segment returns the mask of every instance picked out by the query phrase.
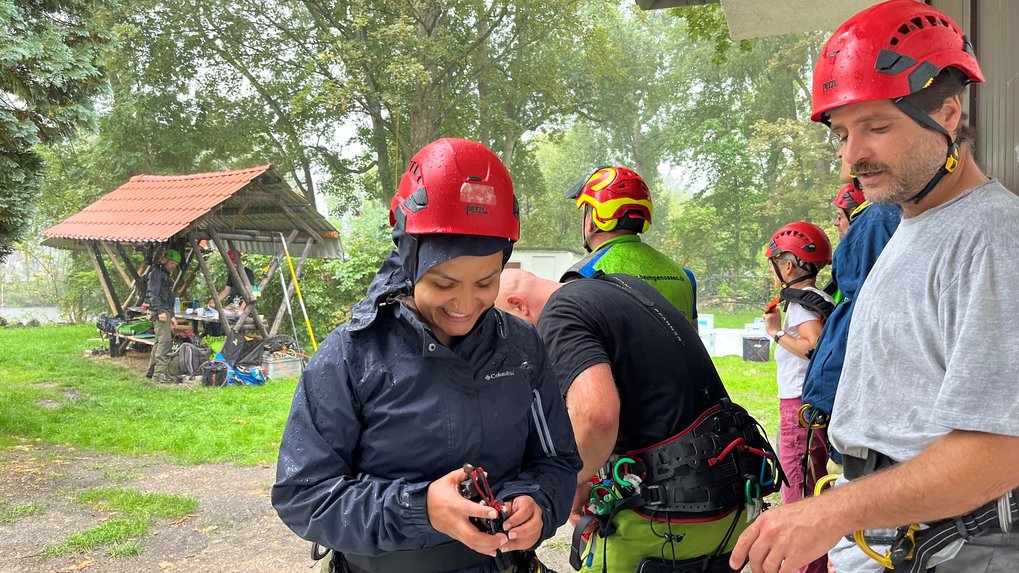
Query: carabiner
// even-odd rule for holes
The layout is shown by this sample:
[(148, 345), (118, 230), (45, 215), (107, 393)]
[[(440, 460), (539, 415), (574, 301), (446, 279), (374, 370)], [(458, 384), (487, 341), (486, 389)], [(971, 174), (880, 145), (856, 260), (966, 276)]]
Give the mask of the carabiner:
[[(759, 480), (761, 486), (766, 487), (774, 485), (777, 479), (777, 473), (774, 469), (774, 467), (771, 463), (771, 456), (769, 455), (762, 456), (762, 465)], [(769, 478), (766, 482), (765, 477), (767, 474)]]
[[(798, 411), (798, 422), (801, 427), (807, 429), (822, 429), (827, 427), (827, 416), (818, 410), (814, 409), (812, 405), (804, 403)], [(805, 416), (808, 409), (813, 411), (809, 421)]]
[[(914, 523), (900, 529), (896, 540), (883, 556), (870, 547), (865, 538), (864, 530), (853, 531), (853, 540), (863, 553), (887, 569), (892, 571), (899, 564), (913, 559), (916, 545), (915, 534), (921, 530), (919, 524)], [(909, 540), (909, 547), (904, 551), (900, 544)]]
[[(760, 486), (754, 479), (747, 479), (745, 489), (746, 504), (753, 504), (755, 499), (761, 499), (761, 493)], [(753, 487), (753, 493), (751, 492)]]
[(827, 474), (816, 481), (814, 489), (814, 496), (818, 496), (828, 489), (834, 487), (834, 482), (839, 478), (841, 474)]
[(637, 462), (633, 459), (628, 457), (622, 457), (615, 462), (612, 468), (612, 476), (615, 483), (623, 487), (632, 487), (635, 485), (629, 481), (624, 479), (619, 476), (619, 469), (622, 464), (632, 464)]

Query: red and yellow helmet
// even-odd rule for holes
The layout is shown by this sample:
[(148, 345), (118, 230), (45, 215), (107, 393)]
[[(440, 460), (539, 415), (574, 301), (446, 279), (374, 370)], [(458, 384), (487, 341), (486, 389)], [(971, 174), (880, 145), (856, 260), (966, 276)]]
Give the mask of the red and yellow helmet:
[(598, 168), (586, 180), (575, 185), (566, 193), (566, 197), (575, 199), (577, 208), (587, 205), (591, 205), (594, 223), (601, 231), (611, 231), (618, 228), (621, 221), (625, 220), (624, 227), (645, 233), (651, 225), (653, 208), (649, 190), (643, 179), (634, 171), (624, 167), (611, 166)]
[(408, 235), (453, 234), (488, 236), (517, 241), (519, 237), (519, 210), (509, 172), (497, 155), (480, 143), (463, 139), (443, 138), (426, 145), (414, 155), (401, 179), (398, 190), (391, 203), (389, 224), (402, 228)]
[(813, 75), (811, 120), (826, 122), (828, 113), (841, 106), (865, 101), (900, 98), (920, 91), (929, 85), (934, 77), (946, 67), (954, 67), (960, 70), (970, 82), (984, 82), (983, 76), (970, 43), (959, 26), (946, 15), (938, 10), (915, 0), (889, 0), (863, 10), (842, 24), (827, 42), (817, 61)]

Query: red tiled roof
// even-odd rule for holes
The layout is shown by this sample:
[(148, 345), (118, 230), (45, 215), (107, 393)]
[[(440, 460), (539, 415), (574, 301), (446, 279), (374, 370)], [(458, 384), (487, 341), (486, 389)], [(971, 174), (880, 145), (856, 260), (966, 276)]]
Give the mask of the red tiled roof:
[(43, 233), (46, 238), (55, 238), (131, 242), (164, 242), (222, 203), (272, 166), (268, 164), (248, 169), (174, 176), (140, 175), (133, 177), (126, 183), (62, 222), (47, 229)]

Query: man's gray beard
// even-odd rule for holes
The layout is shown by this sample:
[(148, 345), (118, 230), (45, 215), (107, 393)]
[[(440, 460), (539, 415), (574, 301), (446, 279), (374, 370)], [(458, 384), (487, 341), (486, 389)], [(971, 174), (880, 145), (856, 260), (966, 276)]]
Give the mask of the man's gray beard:
[(890, 173), (891, 177), (887, 192), (881, 197), (871, 197), (864, 187), (864, 192), (870, 202), (882, 204), (902, 204), (907, 202), (917, 195), (937, 173), (944, 164), (947, 153), (947, 146), (944, 142), (944, 137), (936, 132), (926, 130), (923, 141), (918, 141), (918, 146), (913, 148), (919, 151), (912, 156), (911, 160), (900, 165), (894, 173)]

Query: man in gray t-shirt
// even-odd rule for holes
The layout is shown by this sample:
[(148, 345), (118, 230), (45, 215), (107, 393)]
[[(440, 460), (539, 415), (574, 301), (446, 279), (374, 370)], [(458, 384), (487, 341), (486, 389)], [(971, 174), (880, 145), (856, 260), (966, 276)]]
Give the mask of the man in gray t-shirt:
[[(833, 445), (845, 454), (847, 480), (828, 493), (766, 512), (741, 535), (729, 564), (738, 569), (748, 556), (754, 573), (790, 572), (839, 544), (829, 555), (839, 573), (877, 573), (889, 569), (921, 571), (937, 565), (937, 573), (1001, 573), (1015, 571), (1019, 560), (1019, 535), (1000, 533), (1014, 519), (1019, 530), (1019, 507), (997, 509), (993, 502), (1019, 486), (1019, 396), (1014, 354), (1019, 345), (1019, 332), (1011, 324), (1019, 314), (1019, 301), (1012, 284), (1019, 276), (1019, 198), (985, 175), (974, 159), (960, 97), (967, 84), (984, 79), (962, 30), (939, 10), (912, 0), (891, 0), (866, 9), (840, 26), (821, 53), (814, 74), (812, 119), (826, 123), (842, 142), (840, 153), (871, 202), (901, 205), (904, 219), (869, 274), (858, 299), (829, 430)], [(913, 523), (930, 530), (915, 535), (921, 546), (905, 560), (892, 561), (877, 538)], [(987, 519), (968, 541), (963, 541), (953, 519), (979, 508)], [(860, 531), (863, 545), (844, 537)], [(873, 543), (876, 560), (860, 548)]]

